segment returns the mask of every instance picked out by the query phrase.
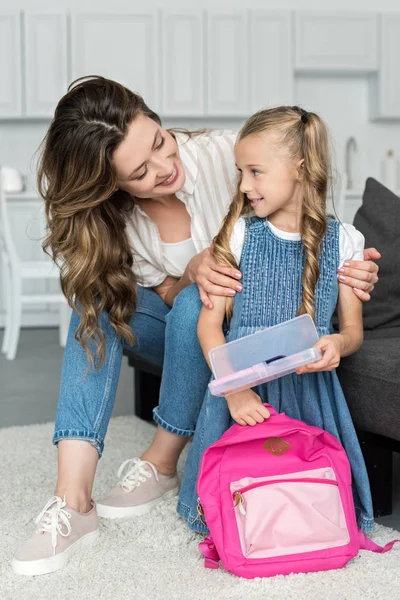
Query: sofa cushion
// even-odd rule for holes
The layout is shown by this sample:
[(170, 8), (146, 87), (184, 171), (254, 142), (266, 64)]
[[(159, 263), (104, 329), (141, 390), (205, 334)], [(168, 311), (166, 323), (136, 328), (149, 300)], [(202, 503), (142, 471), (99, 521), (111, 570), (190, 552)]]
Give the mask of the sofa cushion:
[(374, 247), (381, 252), (382, 258), (378, 261), (379, 267), (379, 281), (371, 296), (371, 300), (363, 305), (363, 313), (364, 329), (371, 330), (378, 328), (395, 327), (400, 327), (400, 198), (393, 193), (373, 178), (368, 178), (363, 196), (363, 202), (354, 219), (354, 225), (366, 238), (366, 247)]
[(353, 355), (343, 358), (337, 372), (355, 425), (358, 429), (374, 433), (400, 441), (400, 337), (366, 339), (360, 349)]

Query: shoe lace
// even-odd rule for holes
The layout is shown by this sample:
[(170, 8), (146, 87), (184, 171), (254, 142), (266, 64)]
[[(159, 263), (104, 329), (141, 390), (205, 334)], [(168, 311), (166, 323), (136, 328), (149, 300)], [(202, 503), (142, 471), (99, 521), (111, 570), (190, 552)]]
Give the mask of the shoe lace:
[[(58, 534), (66, 538), (71, 532), (71, 526), (69, 520), (72, 516), (68, 511), (64, 509), (66, 505), (65, 495), (63, 500), (57, 496), (53, 496), (47, 503), (34, 522), (39, 525), (37, 532), (45, 532), (51, 534), (51, 538), (53, 550), (53, 555), (55, 555)], [(66, 528), (66, 532), (63, 531), (63, 525)]]
[[(147, 464), (153, 473), (156, 480), (159, 480), (156, 468), (150, 463), (137, 458), (129, 459), (123, 462), (120, 467), (117, 475), (120, 479), (118, 485), (120, 485), (124, 491), (131, 492), (142, 483), (146, 481), (146, 478), (151, 478), (151, 473), (145, 468)], [(127, 470), (123, 477), (121, 476), (125, 468)]]

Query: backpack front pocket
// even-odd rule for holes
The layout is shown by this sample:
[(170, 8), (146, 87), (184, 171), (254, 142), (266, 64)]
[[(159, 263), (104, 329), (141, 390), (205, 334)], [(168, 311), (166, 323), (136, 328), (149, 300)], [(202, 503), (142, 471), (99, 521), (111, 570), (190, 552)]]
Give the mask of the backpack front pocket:
[(284, 478), (268, 478), (256, 481), (232, 492), (232, 498), (243, 555), (247, 558), (257, 559), (322, 550), (348, 544), (350, 540), (337, 481), (333, 479), (312, 477), (304, 477), (304, 473), (294, 473)]

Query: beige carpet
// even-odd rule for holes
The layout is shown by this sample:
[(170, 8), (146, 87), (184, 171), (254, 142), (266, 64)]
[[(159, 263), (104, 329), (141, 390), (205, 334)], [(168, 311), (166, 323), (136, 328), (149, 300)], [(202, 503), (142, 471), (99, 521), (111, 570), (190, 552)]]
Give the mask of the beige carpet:
[[(400, 547), (395, 547), (389, 554), (377, 555), (363, 551), (343, 570), (247, 581), (228, 574), (221, 568), (217, 571), (205, 570), (197, 548), (200, 536), (188, 532), (185, 522), (175, 513), (175, 499), (157, 508), (147, 516), (121, 522), (101, 520), (101, 535), (99, 543), (78, 556), (63, 570), (53, 574), (34, 578), (15, 577), (10, 567), (10, 561), (17, 546), (34, 528), (33, 521), (53, 492), (56, 475), (57, 450), (51, 445), (53, 424), (0, 429), (0, 600), (7, 600), (98, 600), (140, 599), (159, 600), (187, 599), (192, 600), (251, 600), (255, 599), (276, 600), (400, 600)], [(116, 479), (116, 471), (122, 461), (138, 454), (150, 440), (154, 430), (152, 426), (133, 417), (118, 417), (111, 421), (104, 454), (99, 464), (93, 496), (97, 499)], [(381, 544), (400, 536), (399, 532), (378, 525), (372, 539)]]

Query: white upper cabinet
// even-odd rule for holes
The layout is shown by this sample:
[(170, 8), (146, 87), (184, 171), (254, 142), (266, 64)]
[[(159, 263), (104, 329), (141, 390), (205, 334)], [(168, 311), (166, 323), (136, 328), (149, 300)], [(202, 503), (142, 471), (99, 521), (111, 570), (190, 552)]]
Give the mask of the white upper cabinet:
[(204, 14), (200, 11), (195, 12), (178, 11), (174, 12), (163, 12), (162, 19), (162, 94), (161, 113), (166, 116), (202, 116), (205, 111), (204, 60)]
[(248, 63), (248, 27), (247, 14), (243, 12), (207, 12), (207, 81), (208, 95), (207, 114), (218, 116), (247, 116), (250, 111), (250, 81)]
[(157, 12), (141, 13), (76, 13), (72, 20), (72, 74), (74, 79), (79, 77), (91, 75), (100, 75), (118, 81), (133, 91), (142, 95), (149, 107), (157, 112), (159, 108), (159, 65), (158, 42), (159, 38), (158, 27), (158, 16)]
[(369, 72), (374, 71), (378, 68), (377, 38), (378, 28), (377, 15), (370, 13), (328, 11), (320, 12), (309, 11), (305, 12), (297, 12), (295, 18), (295, 67), (297, 71)]
[(400, 71), (398, 62), (400, 55), (400, 13), (382, 15), (381, 19), (380, 44), (380, 62), (378, 74), (371, 77), (370, 82), (370, 113), (372, 119), (400, 119)]
[(277, 105), (293, 103), (293, 78), (291, 16), (290, 12), (256, 11), (251, 11), (249, 45), (249, 63), (251, 79), (251, 112), (256, 111), (263, 107), (269, 107)]
[(53, 11), (44, 13), (28, 12), (24, 13), (25, 65), (26, 113), (33, 116), (52, 115), (60, 98), (66, 93), (69, 81), (67, 70), (67, 17), (64, 11)]
[(52, 116), (56, 104), (65, 93), (72, 80), (83, 76), (102, 75), (120, 82), (141, 95), (149, 106), (163, 117), (209, 117), (244, 118), (259, 108), (294, 103), (295, 75), (367, 75), (370, 82), (370, 114), (372, 119), (400, 119), (400, 70), (397, 63), (400, 55), (400, 12), (383, 14), (357, 11), (336, 11), (232, 10), (197, 10), (177, 9), (148, 10), (144, 8), (130, 12), (97, 12), (52, 10), (48, 11), (0, 11), (0, 118), (5, 119)]
[(0, 115), (2, 117), (20, 116), (22, 112), (21, 67), (21, 25), (20, 14), (17, 10), (16, 11), (0, 12)]

